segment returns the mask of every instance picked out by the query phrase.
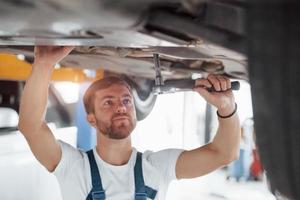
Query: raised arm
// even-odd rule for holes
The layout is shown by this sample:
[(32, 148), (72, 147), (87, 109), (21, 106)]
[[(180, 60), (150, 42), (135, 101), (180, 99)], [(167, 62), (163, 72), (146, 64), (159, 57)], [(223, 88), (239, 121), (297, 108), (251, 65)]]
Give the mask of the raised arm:
[(19, 129), (26, 139), (33, 153), (40, 163), (46, 167), (50, 171), (54, 170), (61, 158), (61, 150), (51, 131), (45, 121), (45, 114), (48, 96), (49, 85), (54, 66), (58, 62), (67, 55), (69, 54), (73, 47), (52, 47), (40, 46), (35, 48), (35, 58), (31, 74), (26, 82), (22, 96), (20, 105), (19, 122)]
[(207, 79), (200, 79), (196, 81), (196, 86), (213, 87), (219, 92), (213, 92), (211, 93), (201, 87), (196, 87), (194, 90), (200, 94), (206, 101), (216, 107), (220, 116), (228, 116), (235, 112), (231, 117), (225, 118), (218, 117), (219, 121), (219, 125), (217, 133), (212, 142), (196, 149), (189, 151), (184, 151), (179, 157), (176, 166), (176, 172), (177, 178), (193, 178), (201, 176), (230, 163), (238, 157), (239, 147), (241, 134), (240, 131), (241, 130), (238, 116), (235, 110), (235, 102), (233, 93), (230, 89), (231, 87), (230, 80), (224, 76), (214, 75), (209, 75)]

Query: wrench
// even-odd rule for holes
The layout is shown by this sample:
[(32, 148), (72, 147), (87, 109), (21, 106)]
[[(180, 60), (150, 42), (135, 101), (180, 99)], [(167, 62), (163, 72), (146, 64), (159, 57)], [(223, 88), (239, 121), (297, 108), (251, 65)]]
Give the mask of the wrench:
[[(185, 91), (189, 91), (193, 90), (194, 87), (195, 89), (195, 81), (197, 80), (189, 79), (178, 79), (168, 80), (164, 81), (162, 76), (161, 74), (161, 70), (159, 60), (159, 54), (155, 53), (153, 55), (155, 71), (156, 75), (154, 84), (153, 89), (154, 94), (161, 94), (178, 92)], [(240, 82), (238, 81), (232, 81), (231, 84), (231, 89), (234, 90), (239, 90), (240, 86)], [(218, 92), (212, 87), (210, 88), (205, 88), (210, 92)]]

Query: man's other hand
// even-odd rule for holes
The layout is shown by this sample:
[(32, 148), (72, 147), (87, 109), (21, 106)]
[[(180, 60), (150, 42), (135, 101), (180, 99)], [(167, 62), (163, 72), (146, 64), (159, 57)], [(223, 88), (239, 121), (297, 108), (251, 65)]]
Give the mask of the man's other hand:
[(34, 56), (35, 58), (34, 63), (39, 65), (42, 66), (47, 66), (52, 67), (57, 63), (60, 61), (70, 53), (74, 48), (74, 46), (65, 46), (67, 47), (59, 46), (36, 46), (34, 49)]

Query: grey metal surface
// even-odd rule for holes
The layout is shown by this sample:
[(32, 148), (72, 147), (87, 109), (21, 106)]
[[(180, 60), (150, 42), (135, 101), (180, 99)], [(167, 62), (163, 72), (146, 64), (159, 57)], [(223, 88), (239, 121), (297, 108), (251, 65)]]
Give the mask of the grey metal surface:
[[(195, 0), (188, 1), (182, 0), (100, 0), (66, 0), (62, 1), (56, 0), (0, 0), (0, 52), (8, 52), (18, 54), (24, 54), (29, 60), (33, 58), (32, 45), (72, 45), (77, 46), (72, 54), (62, 61), (61, 65), (91, 69), (103, 68), (108, 71), (153, 79), (155, 75), (153, 59), (153, 53), (160, 54), (161, 60), (162, 74), (164, 78), (189, 78), (195, 73), (224, 73), (234, 78), (248, 79), (247, 58), (242, 54), (220, 46), (225, 43), (215, 44), (196, 34), (205, 34), (199, 27), (197, 22), (183, 16), (195, 16), (199, 21), (204, 3), (211, 1)], [(223, 13), (231, 13), (232, 18), (238, 16), (239, 10), (232, 6), (220, 6), (220, 4), (210, 4), (209, 10), (213, 10), (208, 21), (215, 23), (218, 18), (212, 18), (218, 9), (226, 8)], [(222, 41), (227, 39), (223, 34), (210, 34)], [(170, 32), (160, 31), (154, 28), (164, 26), (168, 28)], [(239, 31), (240, 23), (225, 28), (235, 27), (233, 29)], [(187, 34), (188, 38), (176, 35), (182, 31)], [(176, 16), (170, 18), (175, 12)], [(194, 38), (189, 38), (192, 33)], [(167, 14), (171, 10), (173, 14)], [(149, 25), (154, 26), (153, 30)]]
[[(156, 0), (145, 0), (141, 2), (134, 0), (100, 0), (73, 0), (71, 1), (67, 0), (63, 1), (55, 0), (2, 0), (0, 3), (0, 44), (7, 45), (23, 45), (44, 44), (63, 45), (74, 44), (83, 45), (105, 45), (113, 38), (109, 38), (102, 43), (103, 40), (98, 40), (97, 34), (104, 35), (110, 35), (115, 39), (127, 41), (129, 37), (120, 37), (130, 35), (134, 30), (139, 28), (142, 24), (145, 16), (150, 6), (157, 2), (164, 3), (170, 2), (175, 3), (178, 1)], [(122, 35), (117, 31), (132, 30)], [(140, 36), (131, 35), (133, 38)], [(113, 41), (112, 46), (117, 45)], [(79, 37), (84, 37), (80, 41)], [(69, 39), (66, 37), (72, 37)]]

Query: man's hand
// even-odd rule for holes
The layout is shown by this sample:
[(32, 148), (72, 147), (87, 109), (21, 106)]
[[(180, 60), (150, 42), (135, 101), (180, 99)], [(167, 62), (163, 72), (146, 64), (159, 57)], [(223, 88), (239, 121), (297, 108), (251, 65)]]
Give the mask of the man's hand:
[[(237, 158), (239, 150), (240, 136), (241, 138), (240, 129), (241, 131), (238, 115), (236, 113), (225, 119), (219, 117), (219, 125), (217, 133), (214, 138), (213, 141), (201, 147), (191, 150), (183, 152), (179, 157), (176, 164), (176, 174), (177, 178), (195, 178), (204, 175), (225, 165), (226, 165)], [(219, 115), (228, 116), (235, 110), (235, 103), (234, 96), (231, 90), (231, 84), (228, 78), (218, 75), (209, 75), (207, 79), (200, 79), (196, 81), (194, 91), (198, 92), (207, 102), (217, 107)], [(209, 92), (204, 88), (210, 88), (212, 87), (218, 92)]]
[(19, 121), (19, 129), (26, 139), (33, 153), (40, 163), (46, 167), (49, 171), (53, 171), (55, 169), (61, 158), (61, 149), (52, 132), (45, 121), (45, 114), (48, 96), (48, 91), (52, 73), (55, 64), (61, 60), (70, 53), (73, 47), (42, 46), (41, 46), (37, 46), (35, 49), (35, 60), (33, 65), (33, 69), (30, 76), (26, 82), (20, 104)]
[[(213, 105), (217, 108), (220, 115), (225, 116), (229, 115), (230, 114), (234, 111), (235, 107), (235, 103), (234, 96), (231, 90), (231, 84), (230, 80), (226, 77), (225, 76), (217, 75), (210, 74), (207, 78), (208, 79), (200, 79), (196, 80), (194, 91), (198, 92), (207, 102)], [(210, 88), (212, 87), (218, 92), (209, 92), (204, 88)]]
[(35, 65), (39, 65), (39, 67), (44, 67), (42, 66), (48, 67), (52, 67), (57, 63), (60, 61), (70, 53), (74, 48), (73, 46), (61, 47), (63, 46), (36, 46), (34, 49), (35, 60), (34, 61)]

